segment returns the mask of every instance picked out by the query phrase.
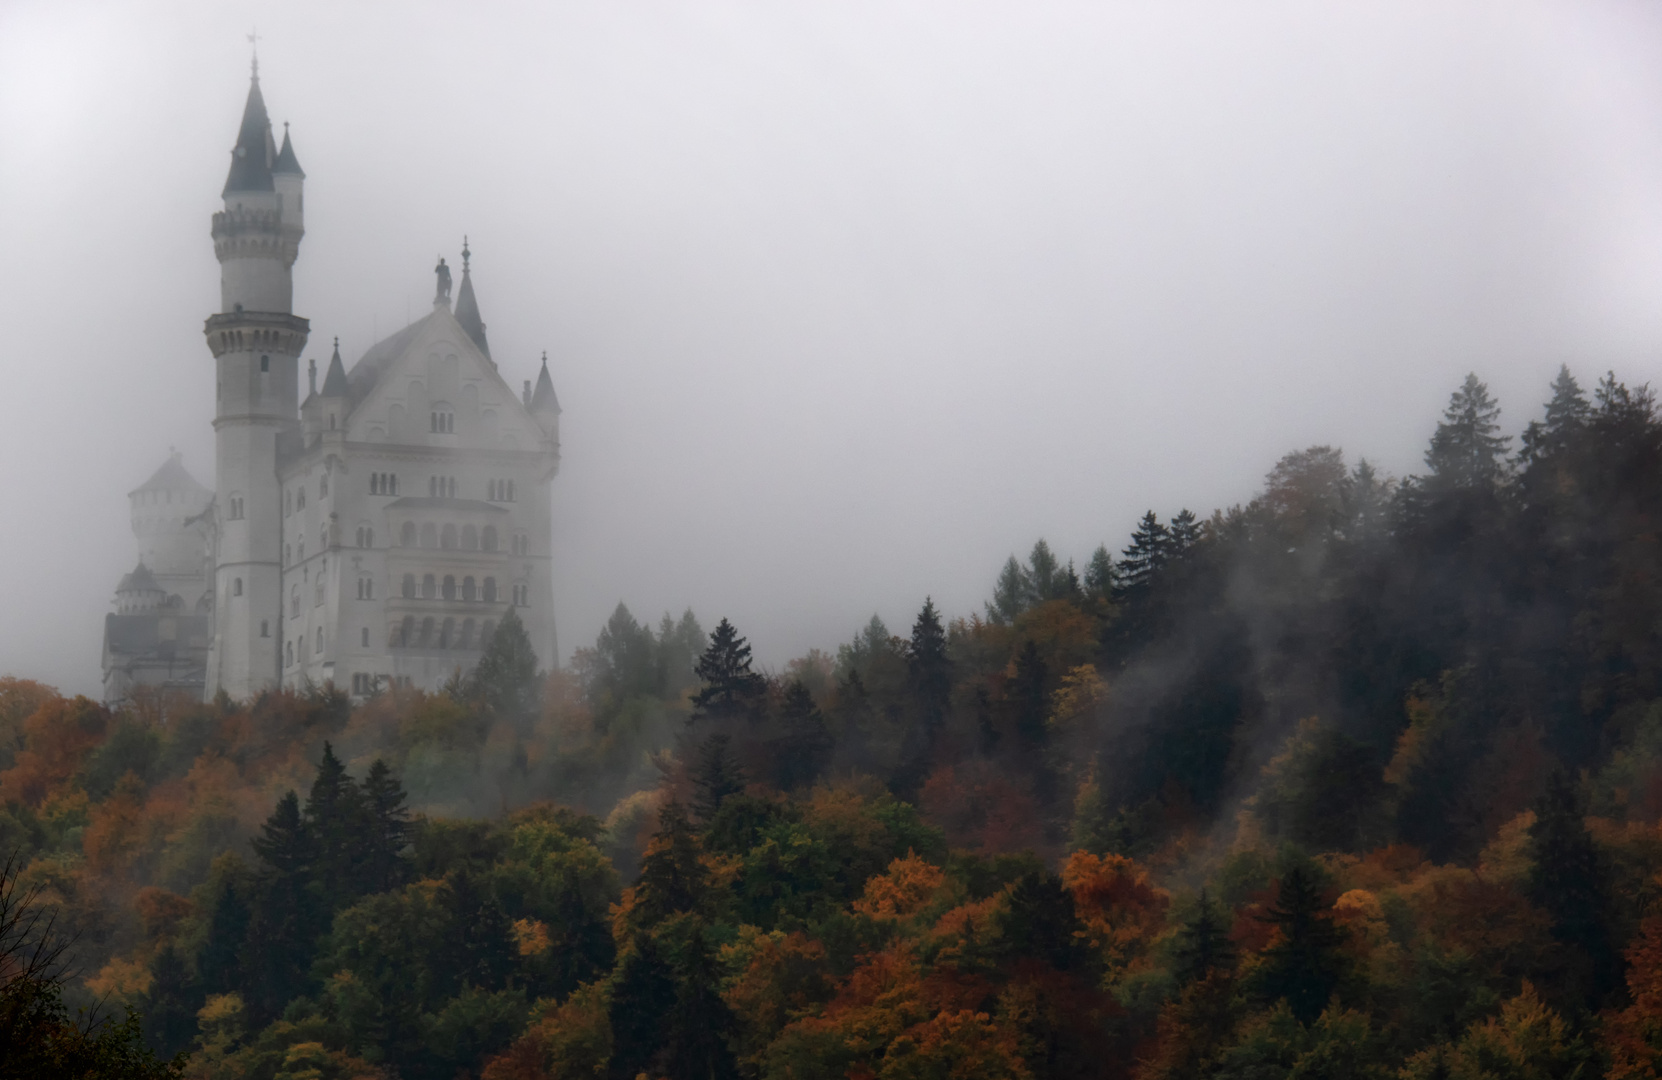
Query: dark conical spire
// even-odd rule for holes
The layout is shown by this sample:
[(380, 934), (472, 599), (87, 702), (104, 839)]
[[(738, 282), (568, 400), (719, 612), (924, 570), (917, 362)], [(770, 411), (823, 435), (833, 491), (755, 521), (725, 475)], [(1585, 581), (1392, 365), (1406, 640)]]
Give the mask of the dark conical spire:
[(272, 171), (275, 174), (295, 174), (304, 179), (305, 175), (296, 158), (290, 138), (288, 129), (289, 125), (286, 121), (284, 125), (285, 133), (281, 148), (275, 160)]
[(272, 168), (276, 155), (266, 108), (261, 91), (256, 70), (252, 78), (236, 145), (232, 152), (232, 161), (222, 196), (240, 192), (260, 192), (273, 191)]
[(334, 342), (334, 351), (325, 378), (321, 394), (324, 398), (337, 397), (346, 397), (348, 393), (347, 378), (339, 351), (338, 336)]
[(455, 318), (486, 358), (490, 358), (485, 325), (482, 319), (471, 281), (470, 272), (470, 252), (466, 237), (464, 236), (462, 277), (456, 303)]
[(533, 413), (539, 413), (546, 410), (558, 415), (561, 411), (553, 386), (547, 363), (546, 352), (543, 352), (541, 369), (530, 402), (530, 408)]

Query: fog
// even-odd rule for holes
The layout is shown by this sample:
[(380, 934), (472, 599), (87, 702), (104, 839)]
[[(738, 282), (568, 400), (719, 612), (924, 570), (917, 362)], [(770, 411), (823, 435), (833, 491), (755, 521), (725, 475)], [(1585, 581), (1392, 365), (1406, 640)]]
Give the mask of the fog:
[(848, 638), (874, 611), (899, 629), (930, 594), (949, 616), (979, 611), (1004, 557), (1043, 536), (1066, 557), (1122, 546), (1137, 516), (1243, 502), (1283, 451), (1328, 442), (1399, 475), (1412, 472), (1447, 396), (1469, 369), (1487, 379), (1515, 429), (1536, 412), (1559, 363), (1641, 384), (1662, 378), (1662, 9), (1647, 4), (1117, 4), (88, 4), (11, 1), (0, 7), (0, 301), (6, 329), (0, 670), (96, 694), (102, 617), (134, 554), (125, 498), (176, 446), (198, 478), (212, 485), (212, 366), (200, 322), (218, 306), (218, 270), (208, 233), (247, 88), (250, 26), (258, 26), (262, 90), (307, 173), (307, 232), (295, 270), (295, 312), (311, 320), (313, 358), (338, 334), (346, 362), (429, 309), (435, 255), (457, 262), (465, 233), (494, 358), (515, 387), (546, 349), (562, 406), (563, 467), (554, 483), (557, 615), (562, 651), (589, 643), (619, 599), (644, 619), (691, 606), (707, 626), (730, 616), (768, 666)]

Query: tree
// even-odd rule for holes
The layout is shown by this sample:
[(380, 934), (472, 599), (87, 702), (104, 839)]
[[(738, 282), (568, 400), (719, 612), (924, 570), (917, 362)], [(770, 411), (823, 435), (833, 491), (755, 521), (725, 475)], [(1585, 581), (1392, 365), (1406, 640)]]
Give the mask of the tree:
[(1151, 509), (1145, 514), (1132, 534), (1131, 543), (1124, 551), (1119, 565), (1121, 581), (1127, 591), (1142, 591), (1153, 581), (1168, 560), (1171, 546), (1171, 533)]
[(449, 955), (445, 958), (449, 985), (453, 991), (467, 985), (487, 990), (499, 990), (514, 967), (515, 950), (510, 923), (489, 888), (464, 867), (447, 877), (447, 889), (440, 895), (450, 924), (446, 937)]
[(1079, 970), (1089, 961), (1082, 939), (1083, 926), (1077, 914), (1073, 897), (1057, 875), (1033, 869), (1018, 879), (1009, 893), (1008, 904), (998, 917), (1003, 953), (1011, 960), (1031, 959), (1063, 972)]
[(218, 880), (206, 936), (196, 956), (197, 977), (204, 993), (209, 995), (235, 993), (243, 986), (242, 954), (249, 934), (251, 913), (249, 903), (252, 886), (246, 867), (235, 855), (226, 854), (214, 866)]
[(305, 830), (310, 840), (312, 859), (311, 874), (327, 898), (330, 910), (348, 905), (367, 890), (362, 879), (370, 837), (368, 816), (362, 793), (326, 740), (321, 761), (305, 807)]
[(1031, 584), (1032, 596), (1038, 602), (1050, 601), (1065, 593), (1065, 571), (1045, 540), (1041, 538), (1035, 544), (1029, 556), (1027, 578)]
[(742, 768), (730, 750), (730, 737), (722, 732), (707, 737), (700, 747), (699, 758), (693, 780), (697, 795), (693, 808), (701, 821), (706, 823), (713, 819), (724, 800), (743, 791), (746, 780)]
[(1035, 591), (1031, 577), (1012, 554), (1006, 561), (994, 586), (993, 600), (986, 605), (988, 620), (996, 625), (1008, 625), (1033, 604)]
[(412, 838), (414, 829), (406, 804), (406, 794), (395, 775), (382, 759), (377, 758), (370, 767), (362, 784), (362, 802), (366, 821), (365, 852), (364, 862), (359, 874), (367, 892), (382, 892), (402, 885), (408, 875), (409, 864), (404, 852)]
[(612, 994), (608, 1011), (612, 1033), (613, 1051), (608, 1072), (609, 1080), (634, 1080), (651, 1066), (665, 1040), (665, 1018), (673, 1014), (679, 1000), (673, 971), (661, 954), (655, 941), (649, 934), (636, 933), (612, 976)]
[(1591, 410), (1585, 394), (1566, 366), (1562, 365), (1551, 386), (1552, 396), (1545, 407), (1543, 420), (1529, 422), (1521, 438), (1520, 458), (1526, 479), (1537, 469), (1562, 455), (1585, 429)]
[(733, 1016), (720, 993), (721, 973), (701, 927), (695, 927), (683, 949), (678, 967), (674, 1006), (670, 1012), (664, 1035), (664, 1075), (670, 1080), (736, 1080), (738, 1071), (728, 1040), (733, 1028)]
[[(591, 690), (591, 698), (598, 692), (606, 706), (615, 708), (631, 697), (655, 694), (661, 682), (657, 653), (658, 645), (649, 628), (640, 626), (621, 601), (597, 638), (595, 649), (599, 662), (600, 685)], [(674, 631), (671, 622), (665, 631), (673, 645)]]
[(788, 791), (812, 784), (824, 768), (834, 744), (821, 713), (807, 687), (799, 680), (792, 680), (786, 687), (780, 710), (780, 721), (784, 731), (772, 748), (779, 788)]
[(282, 797), (252, 844), (264, 866), (257, 878), (247, 946), (241, 965), (244, 997), (252, 1020), (259, 1027), (278, 1016), (287, 1002), (303, 993), (308, 985), (311, 959), (315, 941), (327, 921), (328, 911), (312, 881), (315, 864), (315, 844), (301, 812), (297, 795), (291, 790)]
[(1015, 659), (1013, 675), (1008, 684), (1008, 695), (1014, 714), (1016, 731), (1028, 749), (1042, 748), (1048, 741), (1049, 696), (1048, 691), (1048, 667), (1041, 657), (1036, 643), (1030, 639), (1023, 644)]
[(1334, 922), (1312, 870), (1297, 862), (1282, 875), (1275, 901), (1260, 918), (1278, 928), (1278, 938), (1263, 952), (1263, 963), (1258, 972), (1260, 991), (1269, 1002), (1285, 999), (1296, 1018), (1307, 1025), (1325, 1009), (1347, 970), (1341, 947), (1345, 934)]
[(150, 964), (151, 984), (143, 999), (142, 1026), (145, 1042), (162, 1058), (173, 1058), (189, 1048), (197, 1030), (196, 1014), (202, 1003), (201, 996), (179, 951), (169, 941), (156, 955)]
[(681, 804), (672, 801), (663, 807), (659, 816), (659, 828), (648, 844), (634, 892), (633, 919), (638, 927), (650, 927), (677, 913), (701, 910), (708, 888), (707, 875), (700, 860), (701, 848), (698, 838)]
[(1490, 397), (1487, 386), (1473, 374), (1468, 374), (1460, 389), (1454, 392), (1424, 457), (1434, 485), (1445, 488), (1478, 489), (1494, 487), (1504, 475), (1506, 449), (1511, 437), (1499, 435), (1500, 406)]
[(1609, 992), (1619, 979), (1620, 969), (1607, 922), (1610, 906), (1604, 865), (1584, 822), (1576, 794), (1563, 772), (1554, 772), (1546, 791), (1535, 805), (1536, 818), (1528, 831), (1533, 862), (1529, 879), (1529, 898), (1551, 916), (1553, 937), (1581, 953), (1591, 967), (1592, 991), (1597, 997)]
[(1184, 508), (1172, 518), (1168, 531), (1168, 560), (1182, 558), (1201, 540), (1203, 530), (1194, 513)]
[(752, 717), (766, 686), (764, 678), (751, 670), (751, 648), (727, 619), (722, 618), (694, 670), (704, 685), (693, 697), (693, 712), (688, 724), (700, 719), (729, 720)]
[(1188, 983), (1204, 978), (1214, 971), (1228, 972), (1233, 967), (1236, 956), (1235, 946), (1229, 936), (1229, 921), (1226, 913), (1203, 888), (1194, 911), (1181, 928), (1174, 950), (1175, 973), (1181, 982)]
[(538, 701), (537, 657), (522, 623), (514, 608), (509, 606), (485, 646), (483, 654), (465, 684), (464, 696), (486, 707), (493, 715), (515, 723), (523, 721), (533, 713)]
[(914, 624), (907, 650), (907, 661), (910, 684), (924, 729), (932, 736), (943, 725), (950, 698), (953, 666), (947, 654), (945, 631), (931, 598), (927, 598)]
[(1087, 565), (1083, 582), (1083, 590), (1088, 597), (1103, 601), (1111, 600), (1115, 589), (1116, 570), (1105, 545), (1098, 545)]

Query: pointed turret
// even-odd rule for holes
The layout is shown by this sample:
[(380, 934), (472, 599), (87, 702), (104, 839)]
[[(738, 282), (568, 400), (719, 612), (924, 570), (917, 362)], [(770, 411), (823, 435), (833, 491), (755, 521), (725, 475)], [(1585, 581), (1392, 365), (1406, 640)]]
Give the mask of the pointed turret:
[(546, 350), (542, 358), (542, 365), (530, 401), (530, 410), (533, 415), (546, 429), (552, 421), (556, 421), (561, 412), (547, 364)]
[(232, 151), (232, 161), (222, 195), (245, 192), (269, 192), (275, 190), (272, 178), (273, 165), (277, 156), (270, 129), (270, 125), (256, 70), (252, 78), (236, 145)]
[(286, 121), (284, 125), (285, 133), (281, 148), (272, 167), (273, 175), (281, 175), (292, 174), (304, 179), (305, 175), (297, 160), (289, 133), (289, 126)]
[(322, 398), (345, 398), (348, 394), (348, 386), (346, 374), (339, 350), (338, 336), (334, 340), (334, 349), (321, 392)]
[(470, 253), (466, 237), (464, 237), (462, 277), (456, 302), (455, 317), (457, 321), (486, 358), (490, 357), (485, 325), (482, 319), (470, 277)]

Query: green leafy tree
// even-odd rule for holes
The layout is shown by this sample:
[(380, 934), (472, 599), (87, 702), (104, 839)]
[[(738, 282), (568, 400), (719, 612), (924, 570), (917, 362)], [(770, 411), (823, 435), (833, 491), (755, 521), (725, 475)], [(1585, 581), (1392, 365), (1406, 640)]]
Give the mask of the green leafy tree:
[(728, 1043), (734, 1028), (733, 1016), (720, 993), (721, 972), (702, 929), (695, 928), (683, 950), (678, 964), (674, 1004), (667, 1019), (663, 1061), (664, 1075), (670, 1080), (736, 1080), (739, 1071)]
[(464, 696), (483, 705), (494, 715), (513, 722), (522, 722), (534, 713), (538, 700), (538, 678), (537, 657), (522, 623), (514, 608), (510, 606), (494, 630), (477, 664), (465, 683)]
[(701, 845), (681, 803), (671, 801), (660, 810), (659, 828), (649, 843), (635, 888), (634, 921), (637, 926), (654, 926), (675, 913), (697, 911), (702, 908), (708, 889), (707, 875), (699, 859)]
[(652, 1065), (665, 1041), (665, 1019), (673, 1014), (678, 1004), (677, 984), (673, 970), (649, 934), (635, 934), (612, 977), (612, 992), (608, 1011), (614, 1047), (608, 1073), (609, 1080), (634, 1080)]
[(1048, 668), (1041, 656), (1036, 643), (1029, 638), (1018, 652), (1015, 660), (1013, 677), (1009, 681), (1007, 692), (1015, 721), (1015, 729), (1025, 745), (1030, 749), (1041, 749), (1048, 741), (1047, 721), (1049, 713)]
[(1111, 557), (1105, 545), (1099, 545), (1093, 553), (1085, 571), (1083, 582), (1083, 592), (1089, 598), (1105, 602), (1111, 600), (1115, 590), (1116, 570)]

